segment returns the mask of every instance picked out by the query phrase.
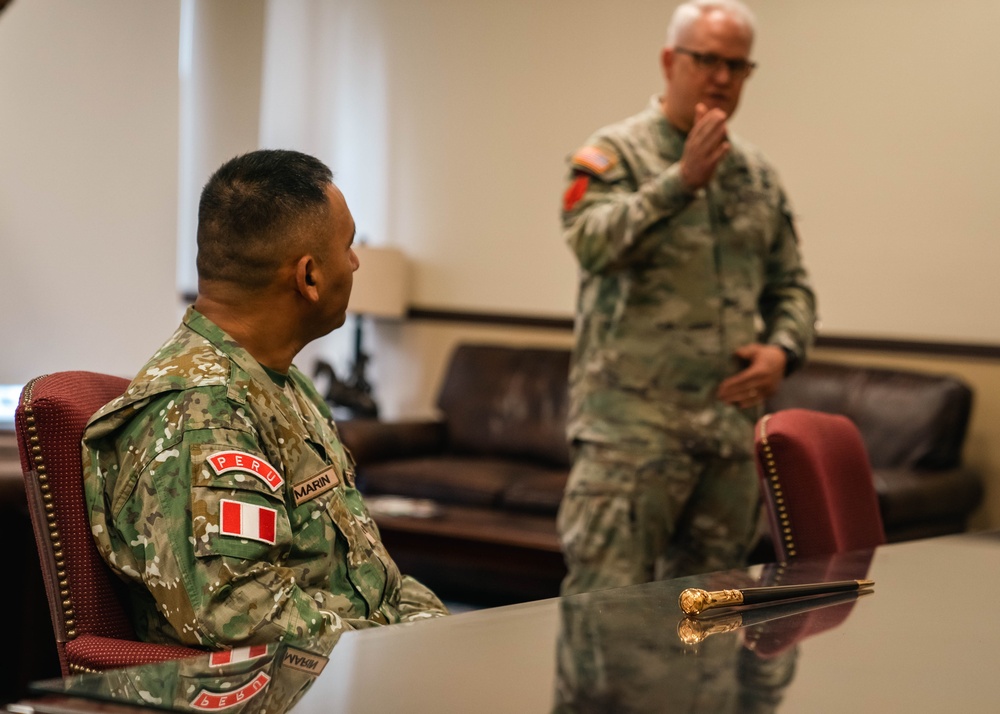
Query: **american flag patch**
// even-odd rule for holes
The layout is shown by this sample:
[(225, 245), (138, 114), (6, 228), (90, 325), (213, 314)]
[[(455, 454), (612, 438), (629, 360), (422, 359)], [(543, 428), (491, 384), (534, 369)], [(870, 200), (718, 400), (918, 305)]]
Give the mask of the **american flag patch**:
[(586, 146), (576, 152), (573, 156), (571, 162), (573, 165), (587, 170), (596, 174), (602, 174), (616, 164), (616, 158), (606, 153), (600, 148), (593, 146)]
[(220, 651), (211, 653), (209, 663), (211, 667), (219, 667), (230, 664), (248, 661), (264, 656), (267, 653), (268, 645), (255, 645), (253, 646), (243, 647), (230, 650)]
[(277, 510), (269, 508), (227, 499), (222, 499), (220, 517), (220, 535), (231, 536), (260, 541), (271, 545), (275, 545), (276, 535), (276, 524)]

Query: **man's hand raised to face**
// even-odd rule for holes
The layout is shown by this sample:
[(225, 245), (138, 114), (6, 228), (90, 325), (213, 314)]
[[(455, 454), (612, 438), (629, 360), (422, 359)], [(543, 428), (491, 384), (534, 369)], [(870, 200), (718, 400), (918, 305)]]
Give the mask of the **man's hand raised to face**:
[(688, 135), (680, 162), (681, 177), (687, 189), (693, 192), (705, 186), (711, 179), (719, 162), (730, 148), (727, 136), (726, 115), (720, 108), (707, 109), (706, 104), (700, 103), (695, 106), (695, 116), (694, 123)]

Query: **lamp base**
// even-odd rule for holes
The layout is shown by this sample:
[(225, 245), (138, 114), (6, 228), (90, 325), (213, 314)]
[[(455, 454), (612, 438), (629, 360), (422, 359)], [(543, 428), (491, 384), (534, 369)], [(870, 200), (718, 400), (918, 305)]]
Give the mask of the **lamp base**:
[(378, 415), (378, 407), (371, 393), (371, 386), (364, 380), (364, 362), (356, 362), (352, 370), (352, 375), (346, 382), (339, 379), (331, 365), (321, 360), (317, 362), (314, 374), (315, 379), (327, 378), (329, 382), (324, 395), (324, 399), (338, 415), (345, 414), (345, 418), (365, 418), (376, 419)]

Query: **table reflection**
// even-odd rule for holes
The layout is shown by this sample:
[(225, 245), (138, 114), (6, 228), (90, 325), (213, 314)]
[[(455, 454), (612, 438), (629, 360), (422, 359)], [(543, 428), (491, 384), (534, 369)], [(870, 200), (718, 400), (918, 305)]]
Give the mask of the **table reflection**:
[(752, 608), (730, 608), (688, 618), (680, 610), (677, 597), (685, 587), (719, 589), (866, 579), (873, 553), (867, 552), (705, 575), (476, 612), (424, 623), (377, 628), (344, 636), (328, 659), (281, 644), (235, 650), (158, 664), (35, 684), (34, 691), (182, 712), (284, 713), (296, 706), (305, 714), (369, 711), (446, 712), (710, 712), (775, 712), (786, 697), (803, 658), (813, 653), (798, 647), (805, 639), (843, 624), (853, 611), (878, 596), (833, 595)]
[(81, 675), (42, 684), (38, 687), (49, 692), (58, 691), (70, 695), (181, 712), (199, 712), (226, 711), (235, 714), (251, 714), (255, 712), (287, 712), (294, 706), (322, 671), (328, 659), (282, 644), (273, 644), (234, 649), (202, 656), (107, 672), (97, 675)]
[[(558, 639), (554, 714), (620, 712), (763, 713), (776, 712), (794, 675), (801, 640), (844, 623), (858, 599), (857, 593), (830, 595), (753, 608), (735, 608), (697, 617), (680, 616), (676, 601), (645, 596), (623, 597), (623, 591), (601, 591), (560, 600), (561, 625)], [(864, 579), (872, 556), (868, 552), (810, 562), (807, 568), (776, 565), (766, 567), (758, 581), (741, 572), (706, 576), (706, 590), (818, 581)]]

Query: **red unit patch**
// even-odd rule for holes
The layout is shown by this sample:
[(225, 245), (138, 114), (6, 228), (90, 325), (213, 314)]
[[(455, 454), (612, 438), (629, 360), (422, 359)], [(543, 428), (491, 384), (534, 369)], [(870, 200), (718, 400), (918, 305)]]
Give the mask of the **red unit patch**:
[(282, 486), (284, 480), (280, 473), (264, 460), (248, 453), (236, 451), (222, 451), (214, 454), (208, 458), (208, 462), (217, 475), (232, 471), (243, 471), (252, 474), (262, 480), (273, 492)]
[(567, 212), (571, 211), (576, 204), (584, 195), (589, 185), (589, 177), (585, 174), (578, 174), (576, 178), (566, 191), (563, 198), (563, 210)]

